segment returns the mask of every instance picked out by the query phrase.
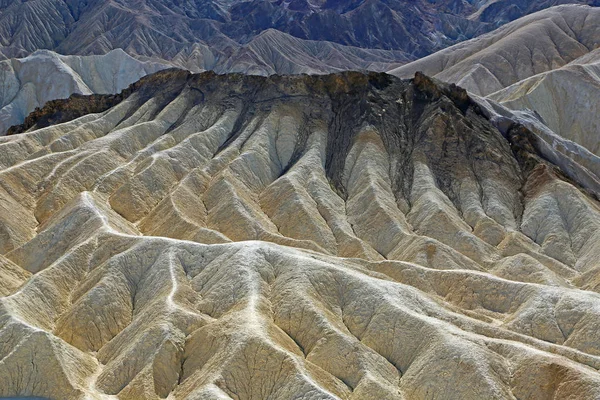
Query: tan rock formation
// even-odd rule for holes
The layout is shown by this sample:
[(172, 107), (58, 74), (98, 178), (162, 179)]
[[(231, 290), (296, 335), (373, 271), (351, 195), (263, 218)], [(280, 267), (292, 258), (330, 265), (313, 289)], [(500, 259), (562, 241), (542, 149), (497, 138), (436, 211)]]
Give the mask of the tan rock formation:
[[(261, 77), (188, 73), (170, 70), (143, 78), (126, 97), (106, 111), (41, 128), (33, 122), (27, 132), (0, 139), (0, 396), (35, 395), (53, 398), (184, 399), (426, 399), (600, 398), (600, 298), (596, 279), (600, 249), (600, 206), (577, 182), (564, 178), (570, 171), (545, 161), (532, 141), (536, 134), (514, 123), (502, 135), (485, 116), (487, 112), (458, 87), (443, 85), (421, 74), (408, 82), (383, 74), (347, 73), (327, 76)], [(52, 120), (81, 111), (81, 99), (39, 112), (38, 119)]]

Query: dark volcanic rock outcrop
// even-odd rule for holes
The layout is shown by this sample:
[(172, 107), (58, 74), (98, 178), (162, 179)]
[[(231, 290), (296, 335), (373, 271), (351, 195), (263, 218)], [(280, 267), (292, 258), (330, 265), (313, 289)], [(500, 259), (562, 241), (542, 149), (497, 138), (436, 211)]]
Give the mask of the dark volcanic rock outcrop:
[(74, 94), (65, 99), (52, 100), (45, 103), (43, 107), (38, 107), (27, 116), (23, 124), (11, 126), (7, 131), (7, 135), (11, 135), (21, 133), (31, 129), (37, 129), (69, 121), (91, 113), (101, 113), (118, 104), (129, 97), (133, 92), (145, 93), (152, 85), (159, 84), (164, 84), (167, 82), (173, 82), (177, 85), (178, 81), (177, 77), (190, 75), (188, 72), (177, 69), (170, 69), (144, 77), (119, 93), (113, 94), (94, 94), (90, 95)]
[(454, 46), (391, 71), (396, 76), (408, 78), (413, 76), (416, 71), (422, 71), (444, 81), (454, 83), (467, 89), (486, 110), (486, 114), (506, 133), (510, 124), (515, 120), (528, 129), (535, 132), (537, 151), (562, 168), (597, 195), (600, 191), (600, 148), (597, 138), (600, 125), (597, 116), (600, 109), (600, 13), (600, 8), (575, 5), (565, 5), (536, 13), (504, 26), (489, 34)]

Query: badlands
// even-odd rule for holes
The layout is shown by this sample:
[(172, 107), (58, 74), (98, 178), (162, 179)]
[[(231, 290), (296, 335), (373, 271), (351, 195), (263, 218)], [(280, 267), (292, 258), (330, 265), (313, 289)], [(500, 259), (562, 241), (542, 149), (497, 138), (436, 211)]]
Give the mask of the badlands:
[(600, 399), (600, 210), (597, 175), (572, 159), (553, 155), (540, 131), (528, 127), (505, 107), (419, 73), (406, 81), (387, 74), (350, 72), (316, 76), (261, 76), (198, 74), (170, 68), (145, 77), (118, 95), (76, 96), (41, 107), (0, 141), (0, 396), (36, 396), (63, 399)]
[(25, 58), (0, 61), (0, 135), (4, 134), (11, 126), (19, 124), (36, 108), (41, 107), (48, 101), (67, 98), (74, 93), (86, 95), (118, 93), (147, 74), (169, 67), (165, 64), (138, 61), (119, 48), (103, 55), (87, 56), (63, 56), (47, 50), (40, 50)]
[(487, 110), (487, 114), (500, 126), (515, 120), (535, 132), (539, 139), (538, 148), (546, 158), (570, 171), (575, 180), (596, 186), (600, 172), (600, 148), (598, 144), (600, 100), (600, 8), (572, 5), (564, 5), (539, 12), (510, 23), (489, 34), (462, 43), (389, 72), (403, 78), (410, 78), (418, 71), (422, 71), (439, 79), (463, 87)]

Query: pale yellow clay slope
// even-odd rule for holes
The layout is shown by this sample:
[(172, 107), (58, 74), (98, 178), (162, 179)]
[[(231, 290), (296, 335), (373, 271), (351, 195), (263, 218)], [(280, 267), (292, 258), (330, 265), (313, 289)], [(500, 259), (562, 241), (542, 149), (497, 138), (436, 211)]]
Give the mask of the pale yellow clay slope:
[(320, 77), (258, 77), (198, 75), (169, 71), (146, 78), (138, 91), (106, 112), (0, 139), (0, 334), (0, 396), (34, 395), (60, 399), (579, 399), (600, 398), (600, 299), (599, 290), (600, 214), (598, 202), (561, 178), (552, 165), (511, 150), (510, 145), (460, 89), (442, 88), (421, 75), (412, 83), (378, 74), (353, 73)]

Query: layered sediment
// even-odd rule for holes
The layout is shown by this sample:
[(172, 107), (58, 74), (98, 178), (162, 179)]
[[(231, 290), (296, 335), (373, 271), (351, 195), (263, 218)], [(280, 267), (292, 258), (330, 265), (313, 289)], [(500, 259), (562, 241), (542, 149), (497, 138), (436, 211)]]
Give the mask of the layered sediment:
[(599, 298), (600, 207), (591, 190), (573, 178), (568, 166), (554, 164), (536, 144), (536, 133), (516, 123), (500, 131), (486, 110), (463, 90), (419, 74), (410, 81), (383, 74), (344, 73), (324, 76), (247, 76), (165, 70), (142, 79), (103, 110), (94, 109), (80, 96), (39, 110), (17, 134), (0, 139), (0, 380), (1, 396), (31, 395), (59, 398), (183, 399), (224, 398), (388, 399), (595, 398), (600, 396)]

